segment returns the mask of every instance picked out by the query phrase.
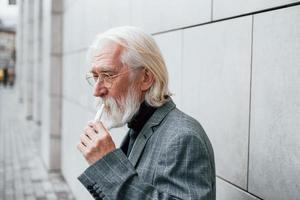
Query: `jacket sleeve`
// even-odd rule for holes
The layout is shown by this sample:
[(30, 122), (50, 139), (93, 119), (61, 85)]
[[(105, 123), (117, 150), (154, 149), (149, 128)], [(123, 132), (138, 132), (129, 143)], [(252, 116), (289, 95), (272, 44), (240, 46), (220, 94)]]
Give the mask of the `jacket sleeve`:
[(193, 137), (174, 138), (160, 155), (152, 185), (144, 182), (121, 149), (117, 149), (111, 152), (86, 169), (78, 178), (83, 185), (88, 189), (95, 199), (124, 200), (177, 200), (214, 200), (215, 188), (214, 163), (211, 162), (213, 159), (209, 153), (206, 144), (197, 137)]

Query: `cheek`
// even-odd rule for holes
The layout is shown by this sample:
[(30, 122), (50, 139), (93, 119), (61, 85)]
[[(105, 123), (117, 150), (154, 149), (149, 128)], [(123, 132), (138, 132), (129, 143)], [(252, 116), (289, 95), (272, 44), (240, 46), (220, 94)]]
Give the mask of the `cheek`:
[(109, 91), (108, 96), (111, 97), (116, 100), (117, 104), (120, 106), (125, 98), (127, 94), (128, 88), (125, 84), (121, 85), (117, 86), (119, 87), (114, 87)]
[(115, 82), (113, 86), (110, 90), (108, 95), (116, 100), (119, 106), (122, 106), (122, 104), (128, 93), (129, 88), (134, 87), (134, 89), (137, 93), (138, 91), (137, 87), (138, 88), (139, 87), (137, 82), (133, 81), (130, 81), (130, 78), (125, 76)]
[(112, 88), (113, 91), (112, 92), (117, 96), (121, 97), (126, 95), (129, 88), (131, 86), (128, 77), (124, 77), (124, 78), (119, 80), (115, 82), (115, 87)]

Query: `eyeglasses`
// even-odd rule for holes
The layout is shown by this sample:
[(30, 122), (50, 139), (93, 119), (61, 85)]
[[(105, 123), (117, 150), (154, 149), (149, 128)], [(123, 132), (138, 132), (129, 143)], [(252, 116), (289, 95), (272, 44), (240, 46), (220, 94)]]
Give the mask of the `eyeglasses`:
[(99, 79), (99, 82), (103, 82), (104, 86), (107, 88), (111, 88), (113, 84), (114, 79), (129, 72), (140, 68), (133, 68), (135, 69), (131, 69), (124, 72), (113, 75), (111, 75), (108, 73), (104, 73), (96, 74), (89, 72), (86, 75), (86, 79), (89, 85), (91, 85), (93, 88)]

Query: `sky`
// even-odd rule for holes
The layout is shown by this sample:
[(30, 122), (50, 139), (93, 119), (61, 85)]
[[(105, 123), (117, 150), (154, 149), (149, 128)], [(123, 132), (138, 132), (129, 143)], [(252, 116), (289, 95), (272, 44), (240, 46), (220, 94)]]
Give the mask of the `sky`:
[(3, 24), (9, 26), (15, 26), (17, 22), (17, 19), (18, 9), (17, 5), (10, 5), (8, 4), (8, 0), (0, 0), (0, 19), (1, 19)]

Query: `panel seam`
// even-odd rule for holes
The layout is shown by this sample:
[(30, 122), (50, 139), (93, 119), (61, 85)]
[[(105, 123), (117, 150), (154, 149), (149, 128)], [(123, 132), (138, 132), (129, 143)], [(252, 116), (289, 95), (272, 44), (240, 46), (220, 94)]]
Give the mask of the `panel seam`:
[(251, 133), (250, 135), (251, 129), (251, 113), (252, 95), (252, 79), (253, 57), (253, 45), (254, 23), (254, 15), (252, 15), (251, 39), (251, 46), (250, 63), (250, 77), (249, 100), (249, 113), (248, 130), (248, 148), (247, 165), (247, 184), (246, 186), (248, 192), (249, 190), (249, 181), (250, 157), (250, 139)]

